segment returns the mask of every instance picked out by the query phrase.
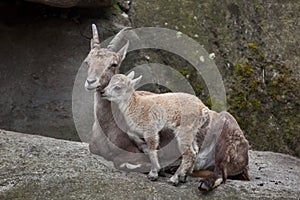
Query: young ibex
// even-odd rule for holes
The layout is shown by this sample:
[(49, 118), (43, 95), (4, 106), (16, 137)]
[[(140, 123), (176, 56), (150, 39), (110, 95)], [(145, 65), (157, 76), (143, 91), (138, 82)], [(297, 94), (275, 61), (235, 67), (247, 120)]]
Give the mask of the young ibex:
[[(106, 48), (101, 48), (96, 26), (92, 25), (93, 37), (91, 40), (91, 48), (90, 52), (83, 63), (88, 69), (87, 79), (85, 85), (86, 89), (95, 92), (94, 97), (94, 114), (95, 118), (92, 133), (93, 133), (89, 143), (89, 149), (91, 153), (99, 155), (110, 161), (112, 161), (116, 167), (124, 170), (143, 171), (146, 169), (150, 170), (150, 165), (148, 156), (144, 155), (138, 147), (117, 124), (114, 119), (111, 108), (111, 102), (105, 99), (100, 96), (100, 91), (106, 87), (114, 74), (119, 73), (119, 68), (128, 48), (128, 42), (118, 52), (115, 46), (119, 43), (126, 32), (126, 29), (121, 30), (113, 39)], [(192, 176), (198, 176), (198, 170), (202, 170), (209, 169), (213, 171), (209, 176), (204, 178), (199, 185), (199, 189), (210, 190), (218, 186), (221, 179), (224, 183), (229, 175), (239, 179), (244, 180), (249, 180), (248, 172), (247, 168), (248, 164), (248, 142), (238, 124), (234, 118), (230, 113), (226, 112), (217, 113), (213, 111), (209, 110), (209, 122), (206, 128), (197, 133), (197, 143), (200, 150), (196, 158), (194, 169)], [(173, 133), (169, 130), (164, 130), (160, 135), (160, 147), (170, 143), (173, 138)], [(162, 153), (159, 158), (161, 161), (170, 159), (174, 151)], [(177, 144), (171, 142), (170, 149), (175, 149)], [(136, 91), (141, 94), (148, 95), (152, 93), (141, 91)]]
[(130, 138), (136, 142), (138, 146), (142, 146), (145, 140), (147, 146), (147, 150), (144, 146), (144, 152), (148, 152), (151, 163), (151, 170), (148, 175), (150, 180), (156, 180), (158, 177), (158, 172), (160, 169), (157, 153), (157, 149), (159, 144), (159, 131), (166, 129), (170, 129), (174, 131), (178, 144), (179, 149), (182, 154), (182, 161), (180, 166), (174, 175), (170, 178), (170, 182), (175, 185), (179, 184), (179, 180), (185, 181), (188, 170), (192, 170), (195, 159), (199, 149), (195, 141), (195, 137), (198, 131), (207, 120), (208, 118), (208, 108), (196, 96), (185, 93), (170, 93), (146, 95), (139, 95), (134, 89), (143, 76), (134, 79), (134, 70), (127, 76), (120, 74), (114, 75), (109, 84), (101, 93), (102, 97), (116, 103), (122, 114), (128, 126), (128, 134)]

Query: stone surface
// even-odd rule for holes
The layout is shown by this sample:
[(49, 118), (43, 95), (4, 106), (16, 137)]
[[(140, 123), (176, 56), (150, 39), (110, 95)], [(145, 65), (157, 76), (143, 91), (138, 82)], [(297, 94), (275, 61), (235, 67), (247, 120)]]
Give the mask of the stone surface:
[(197, 186), (197, 179), (188, 177), (188, 182), (177, 187), (169, 185), (166, 177), (160, 177), (158, 181), (154, 182), (149, 181), (144, 174), (122, 172), (113, 168), (112, 164), (97, 156), (91, 155), (88, 151), (86, 143), (73, 142), (32, 135), (0, 130), (0, 199), (208, 199), (299, 199), (300, 191), (299, 187), (300, 183), (300, 159), (283, 154), (268, 152), (250, 151), (250, 173), (252, 181), (248, 182), (229, 180), (213, 191), (209, 193), (203, 193), (198, 191)]

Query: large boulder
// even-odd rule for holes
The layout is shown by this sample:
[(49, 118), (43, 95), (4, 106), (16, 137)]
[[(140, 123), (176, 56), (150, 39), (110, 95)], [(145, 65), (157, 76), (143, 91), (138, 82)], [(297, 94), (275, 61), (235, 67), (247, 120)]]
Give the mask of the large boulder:
[(300, 159), (283, 154), (267, 152), (250, 151), (250, 173), (252, 181), (248, 182), (228, 180), (227, 183), (222, 185), (210, 193), (203, 193), (197, 190), (197, 185), (198, 179), (192, 178), (188, 178), (188, 182), (178, 187), (167, 184), (167, 177), (160, 177), (157, 182), (152, 182), (147, 179), (146, 175), (137, 173), (127, 173), (119, 171), (113, 168), (112, 164), (100, 157), (89, 153), (86, 143), (73, 142), (55, 139), (0, 130), (0, 199), (188, 199), (204, 199), (208, 198), (217, 199), (252, 199), (256, 198), (265, 199), (299, 199), (300, 191), (299, 187), (300, 183)]

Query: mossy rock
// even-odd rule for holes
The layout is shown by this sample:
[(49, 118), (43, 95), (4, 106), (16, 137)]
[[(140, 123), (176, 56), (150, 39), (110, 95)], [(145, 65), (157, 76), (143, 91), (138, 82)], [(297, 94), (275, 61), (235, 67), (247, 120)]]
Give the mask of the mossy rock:
[[(247, 2), (234, 0), (220, 1), (215, 0), (203, 1), (171, 0), (173, 1), (133, 1), (131, 10), (129, 13), (134, 27), (156, 26), (178, 30), (202, 44), (209, 53), (214, 52), (216, 56), (215, 61), (222, 75), (227, 92), (227, 108), (237, 119), (254, 149), (261, 150), (268, 150), (289, 153), (300, 157), (299, 145), (300, 141), (299, 115), (300, 111), (299, 101), (300, 89), (300, 76), (299, 72), (300, 60), (299, 52), (300, 26), (295, 26), (300, 19), (300, 4), (298, 0), (293, 0), (288, 2), (276, 1), (269, 3), (263, 1)], [(188, 78), (197, 94), (209, 106), (211, 100), (209, 94), (205, 89), (205, 83), (199, 81), (199, 77)], [(171, 66), (176, 66), (183, 75), (193, 74), (187, 68), (177, 65), (177, 60), (162, 59)]]

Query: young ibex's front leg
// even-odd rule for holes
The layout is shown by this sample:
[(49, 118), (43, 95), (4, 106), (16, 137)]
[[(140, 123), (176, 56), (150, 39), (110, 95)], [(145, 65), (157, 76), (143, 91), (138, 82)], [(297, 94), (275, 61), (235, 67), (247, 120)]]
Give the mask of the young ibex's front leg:
[(186, 178), (188, 174), (189, 171), (190, 173), (192, 166), (193, 168), (194, 161), (196, 157), (196, 154), (193, 148), (194, 147), (189, 147), (183, 152), (182, 157), (182, 161), (180, 166), (172, 177), (170, 178), (169, 182), (174, 185), (176, 186), (180, 183), (178, 182), (186, 182)]
[(157, 180), (158, 178), (158, 173), (160, 169), (160, 165), (158, 159), (157, 149), (159, 144), (159, 137), (158, 132), (154, 132), (156, 133), (146, 133), (144, 134), (145, 138), (144, 138), (147, 144), (149, 150), (148, 154), (151, 162), (151, 170), (148, 175), (148, 178), (153, 181)]
[(182, 161), (180, 166), (177, 170), (175, 174), (170, 178), (169, 182), (175, 186), (179, 184), (179, 180), (181, 182), (185, 182), (186, 180), (186, 178), (189, 172), (191, 172), (193, 167), (196, 156), (196, 154), (197, 148), (195, 151), (194, 146), (193, 137), (182, 137), (182, 134), (185, 134), (180, 132), (178, 134), (177, 132), (178, 138), (178, 145), (180, 150), (182, 154)]

